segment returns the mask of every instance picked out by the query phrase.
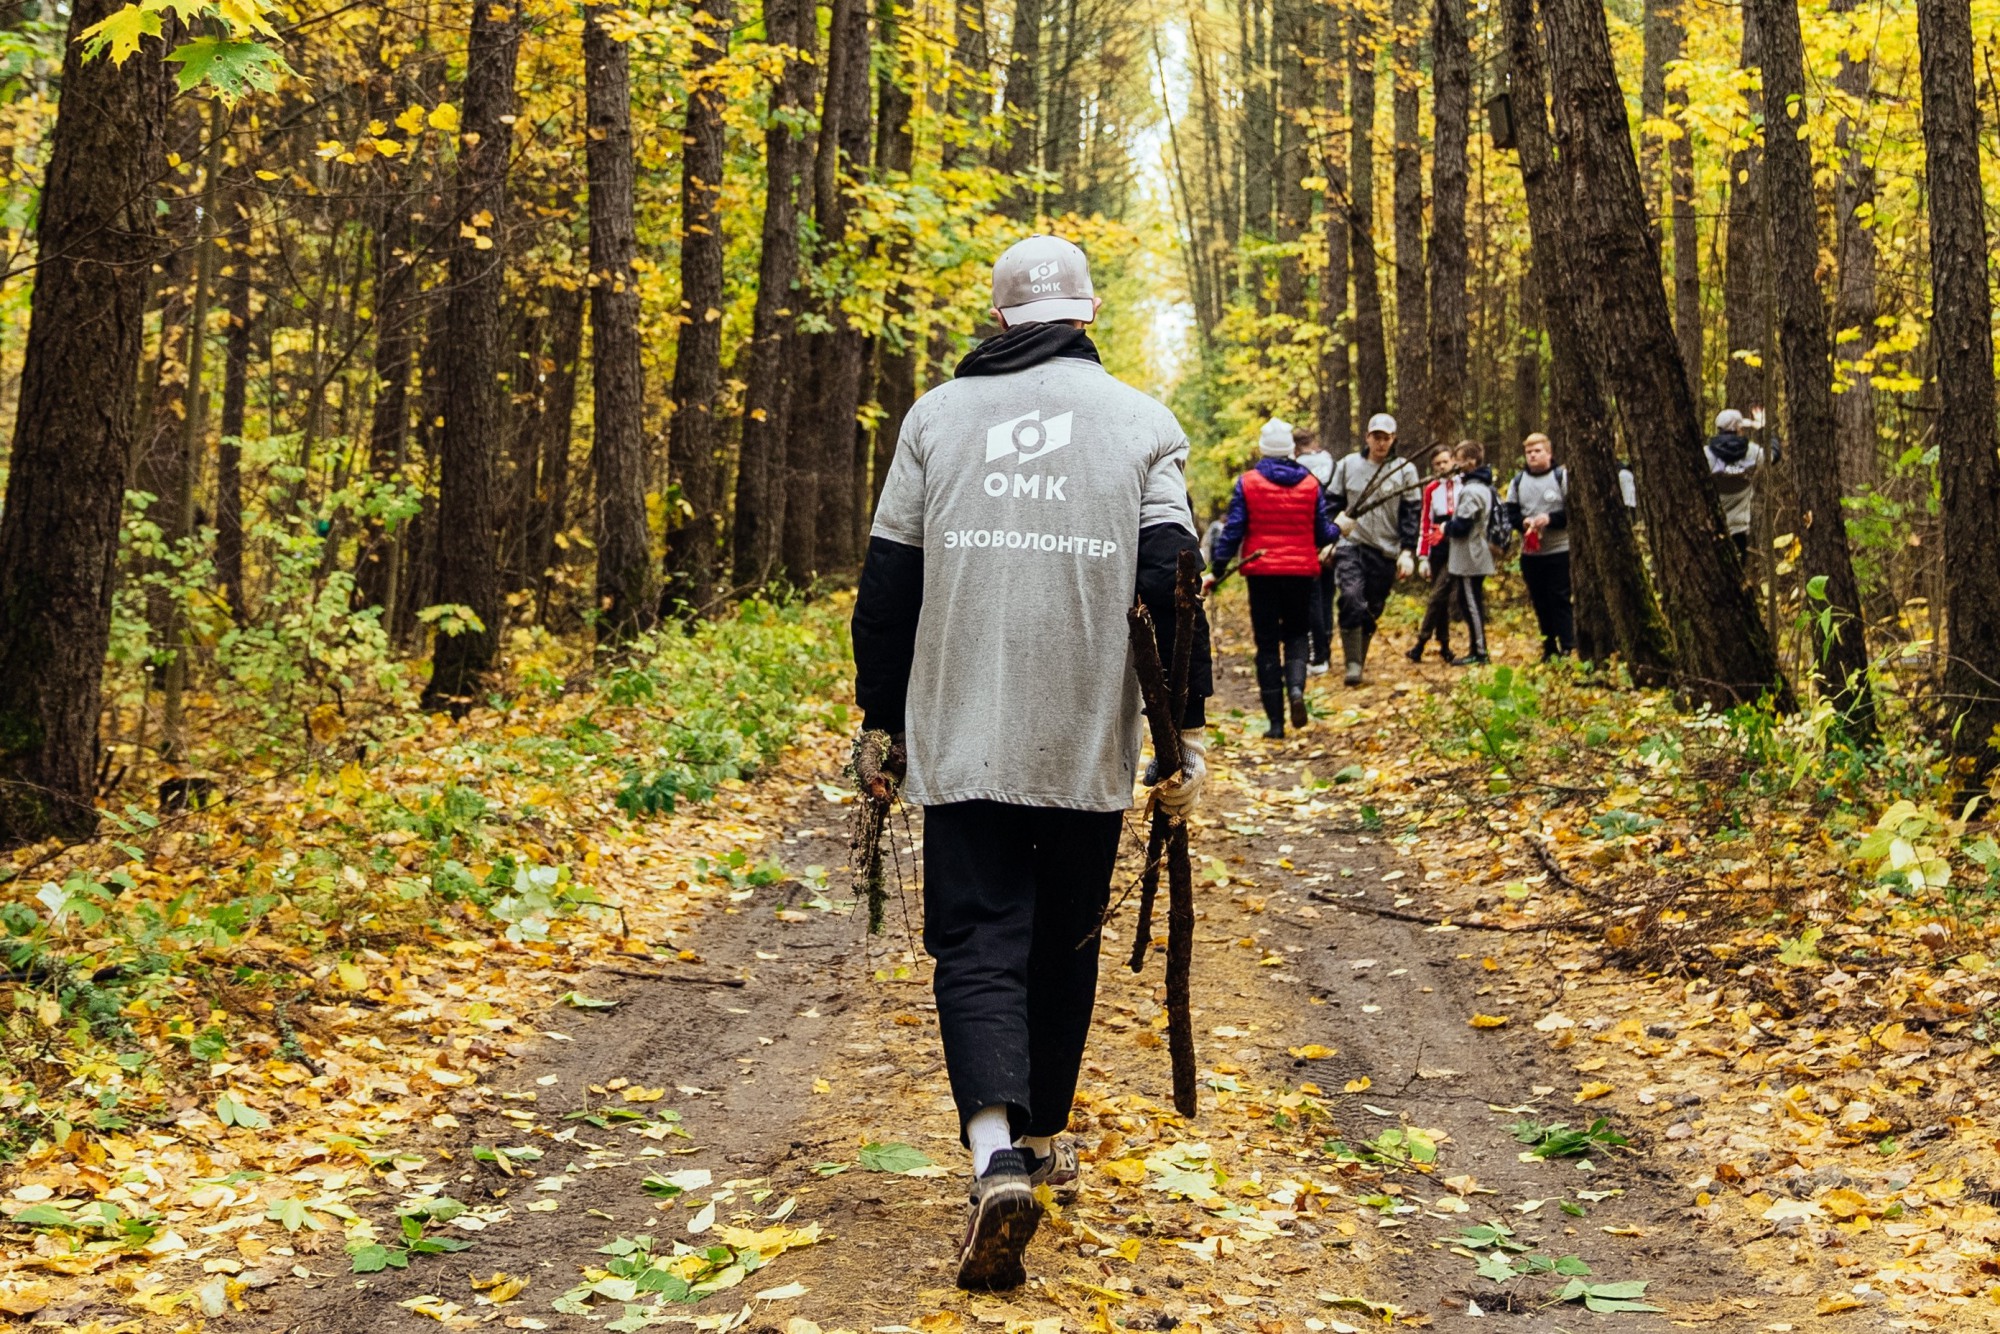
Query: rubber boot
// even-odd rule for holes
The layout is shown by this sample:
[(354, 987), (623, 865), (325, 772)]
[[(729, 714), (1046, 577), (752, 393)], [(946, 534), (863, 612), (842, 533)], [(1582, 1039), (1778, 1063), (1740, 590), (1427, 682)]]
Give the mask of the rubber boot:
[(1308, 723), (1309, 715), (1304, 689), (1307, 673), (1307, 654), (1305, 641), (1288, 646), (1286, 665), (1287, 693), (1291, 723), (1296, 728), (1303, 728)]
[(1367, 644), (1365, 627), (1357, 626), (1342, 628), (1342, 640), (1346, 663), (1344, 681), (1347, 686), (1357, 686), (1362, 683)]
[(1260, 693), (1268, 721), (1268, 729), (1265, 735), (1266, 740), (1282, 740), (1285, 736), (1284, 710), (1285, 693), (1281, 690), (1265, 690)]

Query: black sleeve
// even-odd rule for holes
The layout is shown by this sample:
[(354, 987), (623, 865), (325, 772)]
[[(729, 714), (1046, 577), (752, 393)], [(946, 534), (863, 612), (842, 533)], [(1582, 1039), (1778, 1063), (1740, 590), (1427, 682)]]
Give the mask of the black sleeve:
[(1552, 529), (1567, 529), (1567, 518), (1566, 509), (1557, 509), (1548, 513), (1547, 518), (1548, 522), (1547, 526)]
[[(1178, 523), (1147, 526), (1140, 531), (1136, 596), (1146, 607), (1154, 623), (1162, 664), (1170, 672), (1174, 659), (1176, 612), (1174, 595), (1179, 555), (1183, 550), (1199, 550), (1196, 536)], [(1205, 701), (1213, 692), (1210, 634), (1204, 607), (1197, 605), (1194, 618), (1195, 640), (1190, 660), (1186, 707), (1181, 720), (1182, 731), (1206, 726)]]
[(1421, 504), (1419, 500), (1406, 497), (1398, 502), (1398, 519), (1399, 543), (1402, 549), (1414, 553), (1418, 547), (1421, 524)]
[(1474, 531), (1474, 516), (1459, 516), (1454, 514), (1444, 525), (1447, 536), (1454, 538), (1463, 538), (1471, 535)]
[(851, 625), (856, 671), (856, 697), (864, 716), (864, 727), (902, 733), (924, 587), (923, 548), (871, 536), (860, 580)]

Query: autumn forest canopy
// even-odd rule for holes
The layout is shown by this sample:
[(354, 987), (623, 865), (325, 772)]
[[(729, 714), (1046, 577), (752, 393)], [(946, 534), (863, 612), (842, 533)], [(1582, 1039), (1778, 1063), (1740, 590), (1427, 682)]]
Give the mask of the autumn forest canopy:
[[(216, 1319), (289, 1274), (289, 1327), (376, 1328), (383, 1298), (448, 1324), (501, 1304), (636, 1329), (744, 1285), (771, 1314), (818, 1286), (830, 1326), (1110, 1330), (1252, 1307), (1287, 1332), (1520, 1293), (1633, 1316), (1757, 1291), (1786, 1317), (1880, 1305), (1946, 1330), (1993, 1294), (1991, 1121), (2000, 751), (2000, 457), (1991, 255), (2000, 204), (2000, 0), (408, 0), (0, 0), (0, 1186), (0, 1311)], [(1374, 665), (1253, 699), (1242, 573), (1207, 597), (1217, 693), (1177, 744), (1211, 767), (1210, 811), (1176, 826), (1181, 907), (1201, 903), (1199, 950), (1179, 955), (1175, 1101), (1157, 1097), (1168, 1021), (1149, 977), (1106, 980), (1076, 1114), (1087, 1186), (1035, 1308), (920, 1312), (950, 1278), (897, 1228), (958, 1151), (922, 988), (922, 896), (897, 883), (865, 938), (844, 875), (857, 796), (854, 592), (904, 420), (998, 326), (988, 287), (999, 254), (1038, 232), (1082, 246), (1103, 308), (1087, 332), (1106, 369), (1174, 409), (1195, 525), (1216, 542), (1239, 475), (1307, 438), (1349, 457), (1384, 412), (1418, 474), (1461, 441), (1483, 446), (1496, 511), (1540, 434), (1556, 464), (1566, 628), (1535, 658), (1522, 584), (1541, 528), (1453, 534), (1499, 560), (1470, 669), (1440, 676), (1425, 662), (1412, 547), (1380, 551)], [(1667, 1217), (1723, 1257), (1644, 1275)], [(1112, 907), (1102, 940), (1138, 973), (1158, 941)], [(895, 879), (920, 846), (884, 803), (873, 832)], [(1606, 1174), (1531, 1188), (1508, 1175), (1582, 1157)], [(1372, 1260), (1442, 1220), (1421, 1273)], [(1746, 1287), (1739, 1260), (1841, 1271)]]

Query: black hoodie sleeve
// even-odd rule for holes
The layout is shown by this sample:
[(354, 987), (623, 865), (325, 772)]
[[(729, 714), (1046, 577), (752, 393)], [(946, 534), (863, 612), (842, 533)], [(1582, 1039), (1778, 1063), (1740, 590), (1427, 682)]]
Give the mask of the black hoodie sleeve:
[(1405, 497), (1398, 502), (1398, 516), (1399, 544), (1403, 550), (1413, 553), (1418, 549), (1421, 526), (1421, 500)]
[[(1176, 522), (1145, 527), (1140, 531), (1136, 596), (1146, 607), (1154, 623), (1162, 664), (1170, 674), (1174, 658), (1176, 631), (1175, 586), (1180, 552), (1199, 549), (1197, 536)], [(1197, 604), (1194, 621), (1195, 640), (1190, 661), (1186, 707), (1179, 724), (1184, 731), (1205, 726), (1205, 701), (1213, 692), (1210, 634), (1204, 607)]]
[(856, 697), (864, 716), (863, 726), (896, 733), (904, 732), (906, 701), (923, 598), (924, 579), (923, 548), (871, 536), (860, 579), (851, 625), (856, 672)]

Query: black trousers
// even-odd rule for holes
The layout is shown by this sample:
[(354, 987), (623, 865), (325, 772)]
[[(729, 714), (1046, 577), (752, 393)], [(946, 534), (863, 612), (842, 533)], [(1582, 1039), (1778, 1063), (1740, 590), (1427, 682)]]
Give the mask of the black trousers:
[(1284, 691), (1286, 686), (1303, 687), (1306, 677), (1318, 577), (1307, 575), (1246, 575), (1259, 692)]
[(1371, 547), (1354, 544), (1336, 548), (1334, 572), (1338, 590), (1338, 622), (1342, 629), (1361, 627), (1373, 634), (1396, 577), (1396, 558)]
[(1448, 657), (1450, 653), (1450, 620), (1454, 611), (1464, 620), (1464, 612), (1457, 604), (1457, 587), (1449, 571), (1449, 549), (1441, 545), (1429, 554), (1431, 565), (1431, 586), (1416, 642), (1420, 647), (1434, 635), (1442, 653)]
[(1472, 657), (1483, 659), (1487, 657), (1485, 579), (1485, 575), (1456, 575), (1451, 577), (1455, 588), (1455, 598), (1466, 619), (1470, 643), (1468, 651)]
[(1311, 663), (1322, 664), (1330, 661), (1335, 598), (1338, 593), (1333, 571), (1329, 568), (1323, 568), (1315, 580), (1312, 610), (1311, 645)]
[(1575, 645), (1573, 616), (1570, 551), (1565, 550), (1551, 553), (1521, 554), (1520, 566), (1535, 612), (1542, 637), (1544, 659), (1573, 652)]
[(924, 808), (924, 947), (936, 962), (934, 988), (949, 1080), (962, 1125), (984, 1107), (1007, 1106), (1015, 1135), (1056, 1135), (1067, 1126), (1095, 998), (1100, 931), (1121, 835), (1124, 812), (1088, 812), (977, 800)]

